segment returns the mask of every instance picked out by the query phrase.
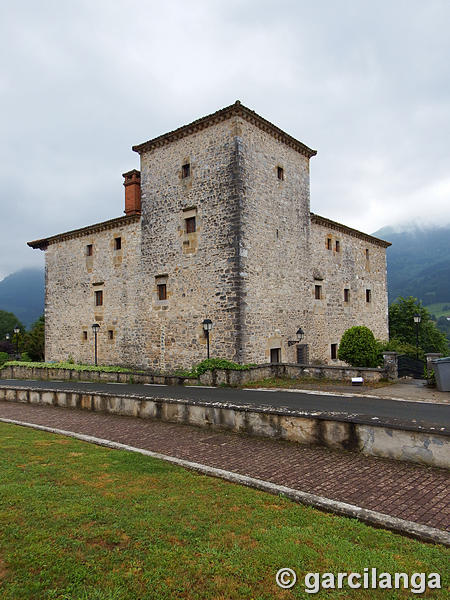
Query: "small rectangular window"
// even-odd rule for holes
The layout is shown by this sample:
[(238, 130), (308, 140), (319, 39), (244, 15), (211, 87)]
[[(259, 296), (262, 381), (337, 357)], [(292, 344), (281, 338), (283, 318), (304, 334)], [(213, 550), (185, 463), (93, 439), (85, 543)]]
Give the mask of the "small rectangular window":
[(366, 260), (369, 260), (369, 249), (366, 249), (365, 252)]
[(157, 287), (158, 296), (158, 300), (166, 300), (167, 298), (167, 289), (166, 284), (158, 284)]
[(190, 175), (190, 163), (187, 163), (182, 166), (182, 178), (188, 178)]
[(336, 240), (335, 245), (335, 250), (336, 252), (340, 252), (340, 241), (338, 240)]
[(332, 248), (332, 240), (331, 238), (327, 238), (327, 250), (331, 250)]
[(337, 359), (337, 344), (331, 344), (331, 359), (333, 360)]
[(273, 363), (280, 363), (281, 361), (281, 348), (272, 348), (270, 351), (270, 362)]
[(109, 340), (113, 340), (114, 338), (114, 331), (112, 330), (108, 330), (108, 338)]
[(315, 285), (315, 299), (319, 300), (320, 299), (322, 298), (322, 286), (320, 285)]
[(95, 291), (95, 305), (98, 306), (102, 306), (103, 304), (103, 291), (99, 290), (100, 291)]
[(193, 217), (185, 218), (185, 232), (189, 234), (190, 233), (192, 233), (196, 231), (196, 219), (194, 215)]
[(94, 245), (90, 244), (86, 246), (86, 256), (92, 256), (93, 254), (93, 246)]
[(83, 333), (83, 340), (87, 340), (88, 339), (88, 335), (86, 330), (84, 330)]
[(350, 298), (350, 290), (346, 288), (345, 290), (344, 288), (344, 302), (347, 303), (349, 302)]
[(284, 169), (281, 167), (277, 167), (277, 175), (279, 180), (284, 180)]
[(371, 291), (370, 289), (366, 289), (366, 302), (369, 303), (371, 302)]
[(120, 250), (122, 247), (121, 241), (121, 237), (118, 237), (114, 238), (114, 246), (115, 250)]

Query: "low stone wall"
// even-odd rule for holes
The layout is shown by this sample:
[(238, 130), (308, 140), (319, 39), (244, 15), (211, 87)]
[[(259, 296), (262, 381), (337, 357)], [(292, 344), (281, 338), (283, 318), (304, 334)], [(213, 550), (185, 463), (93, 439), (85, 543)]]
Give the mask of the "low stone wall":
[(73, 408), (173, 422), (233, 431), (250, 435), (281, 439), (308, 445), (322, 445), (330, 448), (360, 452), (365, 454), (415, 462), (432, 466), (450, 468), (450, 437), (423, 431), (416, 431), (386, 426), (354, 422), (351, 418), (325, 417), (304, 413), (300, 415), (288, 410), (242, 406), (161, 398), (148, 399), (134, 396), (123, 396), (96, 392), (88, 393), (36, 389), (12, 388), (0, 386), (0, 400)]
[(229, 370), (216, 369), (206, 372), (200, 376), (200, 382), (204, 385), (213, 385), (217, 386), (222, 384), (231, 385), (242, 385), (252, 382), (274, 377), (291, 378), (309, 377), (318, 379), (325, 378), (338, 381), (346, 381), (350, 382), (353, 377), (362, 377), (365, 382), (377, 382), (388, 377), (385, 369), (379, 368), (360, 368), (344, 366), (324, 365), (275, 364), (267, 364), (265, 365), (260, 365), (244, 370), (235, 371)]
[(168, 385), (173, 385), (194, 384), (198, 383), (198, 379), (193, 377), (182, 377), (174, 375), (165, 375), (149, 373), (136, 373), (132, 371), (126, 372), (92, 371), (83, 371), (72, 369), (40, 367), (16, 366), (7, 366), (0, 369), (0, 379), (28, 379), (66, 381), (102, 382), (119, 383), (134, 383), (139, 384), (152, 383)]
[(199, 379), (192, 377), (182, 377), (169, 374), (165, 375), (149, 373), (95, 371), (81, 371), (73, 369), (65, 369), (41, 367), (15, 366), (7, 366), (0, 370), (0, 379), (26, 379), (72, 381), (100, 381), (118, 383), (153, 383), (169, 385), (194, 385), (199, 383), (203, 385), (228, 385), (235, 386), (274, 377), (293, 378), (305, 377), (318, 378), (326, 378), (338, 381), (351, 381), (351, 377), (363, 377), (365, 382), (376, 382), (387, 377), (385, 369), (376, 368), (356, 368), (343, 366), (284, 364), (266, 364), (257, 366), (244, 370), (228, 370), (216, 369), (203, 373)]

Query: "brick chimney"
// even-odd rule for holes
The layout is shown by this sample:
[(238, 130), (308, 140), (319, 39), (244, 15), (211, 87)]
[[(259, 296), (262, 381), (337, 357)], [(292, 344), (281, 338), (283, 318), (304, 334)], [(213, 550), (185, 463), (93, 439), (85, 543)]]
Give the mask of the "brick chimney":
[(140, 171), (134, 169), (123, 174), (125, 190), (125, 215), (141, 214), (141, 202)]

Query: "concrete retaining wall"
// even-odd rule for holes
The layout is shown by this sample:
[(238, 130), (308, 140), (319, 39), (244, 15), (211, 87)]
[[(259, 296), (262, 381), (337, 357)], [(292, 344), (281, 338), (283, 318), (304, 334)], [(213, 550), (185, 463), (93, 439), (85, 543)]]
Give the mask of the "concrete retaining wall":
[(256, 436), (270, 437), (310, 445), (320, 445), (335, 449), (355, 451), (370, 455), (414, 462), (439, 467), (450, 468), (450, 437), (423, 432), (409, 431), (383, 426), (368, 425), (345, 420), (334, 420), (314, 415), (297, 415), (291, 411), (237, 406), (217, 403), (213, 405), (207, 403), (156, 398), (150, 399), (101, 393), (90, 393), (20, 389), (3, 386), (0, 390), (0, 400), (75, 408), (143, 418), (160, 419), (168, 422), (181, 423), (217, 429), (224, 429)]

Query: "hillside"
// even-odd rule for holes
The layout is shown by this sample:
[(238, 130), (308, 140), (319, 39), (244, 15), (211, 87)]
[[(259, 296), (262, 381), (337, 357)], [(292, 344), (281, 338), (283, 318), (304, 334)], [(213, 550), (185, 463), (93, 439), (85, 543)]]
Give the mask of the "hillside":
[(44, 313), (44, 271), (36, 268), (28, 268), (16, 272), (4, 278), (0, 283), (0, 310), (3, 310), (14, 313), (21, 322), (28, 327), (38, 319)]
[(419, 298), (426, 305), (450, 302), (450, 226), (423, 229), (419, 228), (397, 231), (391, 227), (383, 228), (372, 234), (393, 243), (387, 250), (389, 302), (393, 302), (398, 296), (413, 296)]

